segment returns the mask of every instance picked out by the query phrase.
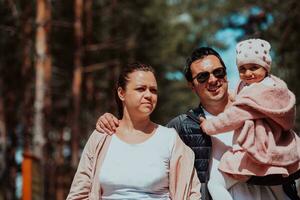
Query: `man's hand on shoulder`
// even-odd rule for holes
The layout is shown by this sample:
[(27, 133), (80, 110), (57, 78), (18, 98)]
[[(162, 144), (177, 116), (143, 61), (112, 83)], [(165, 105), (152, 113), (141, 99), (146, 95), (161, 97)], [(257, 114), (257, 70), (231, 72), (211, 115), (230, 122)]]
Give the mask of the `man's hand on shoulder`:
[(119, 121), (115, 116), (110, 113), (106, 113), (104, 114), (98, 118), (96, 125), (96, 130), (101, 133), (105, 133), (111, 135), (114, 133), (115, 133), (116, 129), (119, 125)]

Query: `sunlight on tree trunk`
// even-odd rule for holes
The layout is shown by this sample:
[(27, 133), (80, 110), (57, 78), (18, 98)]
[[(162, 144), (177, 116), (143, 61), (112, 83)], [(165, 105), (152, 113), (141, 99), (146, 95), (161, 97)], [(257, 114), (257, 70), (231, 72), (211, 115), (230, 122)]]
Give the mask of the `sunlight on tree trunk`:
[(74, 30), (75, 32), (75, 45), (76, 47), (74, 57), (74, 64), (73, 83), (72, 87), (73, 101), (73, 106), (72, 127), (72, 159), (71, 163), (73, 167), (76, 167), (78, 163), (79, 159), (79, 134), (80, 128), (79, 124), (80, 108), (81, 86), (82, 80), (82, 39), (83, 35), (82, 20), (83, 4), (83, 0), (75, 0), (74, 8), (75, 14)]
[(36, 75), (35, 96), (34, 109), (35, 113), (34, 120), (34, 139), (33, 137), (34, 144), (33, 149), (34, 155), (38, 158), (42, 158), (43, 146), (45, 142), (44, 135), (44, 115), (43, 111), (44, 107), (45, 91), (46, 87), (45, 78), (45, 69), (47, 64), (49, 63), (46, 52), (47, 48), (47, 33), (45, 29), (46, 17), (46, 0), (37, 0), (37, 14), (36, 21), (37, 25), (36, 36)]
[[(41, 185), (33, 185), (32, 190), (38, 190), (37, 195), (43, 196), (44, 190), (43, 180), (44, 176), (43, 168), (44, 158), (44, 154), (45, 134), (45, 110), (46, 90), (49, 85), (47, 85), (49, 80), (50, 75), (49, 75), (51, 67), (51, 60), (48, 54), (48, 48), (47, 44), (48, 31), (46, 27), (48, 21), (49, 13), (49, 2), (46, 0), (37, 0), (36, 3), (37, 6), (36, 21), (37, 26), (36, 31), (36, 58), (35, 62), (36, 72), (35, 93), (34, 110), (33, 140), (33, 153), (37, 160), (37, 176), (41, 176), (38, 179)], [(38, 188), (33, 188), (36, 186)]]

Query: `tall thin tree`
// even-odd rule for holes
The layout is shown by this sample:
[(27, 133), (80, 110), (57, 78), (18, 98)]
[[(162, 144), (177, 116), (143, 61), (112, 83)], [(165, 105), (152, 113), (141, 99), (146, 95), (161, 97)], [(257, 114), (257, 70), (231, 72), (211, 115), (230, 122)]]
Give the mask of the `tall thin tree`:
[[(85, 0), (84, 4), (85, 18), (85, 25), (86, 23), (85, 31), (84, 35), (86, 39), (86, 45), (92, 45), (93, 31), (93, 0)], [(94, 81), (93, 74), (91, 73), (87, 73), (85, 77), (85, 85), (87, 94), (86, 97), (87, 103), (92, 103), (93, 97), (95, 92), (94, 91)]]
[(83, 28), (82, 24), (83, 4), (83, 0), (75, 0), (74, 7), (75, 18), (74, 25), (75, 48), (74, 61), (73, 83), (72, 84), (73, 105), (72, 126), (72, 137), (71, 141), (72, 155), (71, 166), (76, 167), (78, 163), (79, 157), (79, 140), (78, 142), (79, 131), (80, 103), (81, 95), (82, 73), (82, 56), (83, 52), (82, 48)]
[[(0, 79), (0, 180), (3, 180), (3, 175), (6, 168), (6, 157), (5, 159), (7, 143), (6, 128), (5, 115), (4, 106), (3, 91), (3, 82), (1, 76)], [(1, 190), (0, 195), (0, 200), (4, 195)]]
[[(45, 123), (45, 112), (44, 114), (46, 95), (47, 83), (50, 71), (51, 60), (48, 49), (48, 45), (47, 41), (48, 37), (48, 31), (46, 27), (49, 20), (48, 18), (49, 16), (48, 9), (50, 9), (48, 0), (36, 0), (36, 34), (35, 47), (36, 51), (35, 66), (36, 70), (35, 89), (34, 112), (33, 137), (33, 153), (36, 158), (40, 161), (40, 165), (39, 182), (43, 183), (43, 155), (44, 150), (45, 138), (45, 131), (44, 127)], [(41, 185), (39, 187), (39, 192), (43, 195), (43, 184)]]

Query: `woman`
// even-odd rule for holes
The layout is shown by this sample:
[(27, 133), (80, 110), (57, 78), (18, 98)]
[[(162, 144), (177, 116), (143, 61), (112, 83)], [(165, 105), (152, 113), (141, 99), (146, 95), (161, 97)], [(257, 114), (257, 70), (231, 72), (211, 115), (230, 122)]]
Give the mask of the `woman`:
[(200, 183), (193, 167), (194, 161), (194, 155), (191, 149), (186, 146), (180, 139), (174, 129), (170, 129), (154, 123), (150, 120), (150, 115), (156, 107), (157, 99), (157, 84), (153, 68), (144, 64), (134, 63), (123, 68), (118, 80), (116, 90), (116, 99), (121, 120), (119, 126), (116, 131), (112, 136), (105, 134), (100, 134), (95, 131), (90, 137), (85, 147), (67, 199), (156, 199), (167, 200), (200, 199)]

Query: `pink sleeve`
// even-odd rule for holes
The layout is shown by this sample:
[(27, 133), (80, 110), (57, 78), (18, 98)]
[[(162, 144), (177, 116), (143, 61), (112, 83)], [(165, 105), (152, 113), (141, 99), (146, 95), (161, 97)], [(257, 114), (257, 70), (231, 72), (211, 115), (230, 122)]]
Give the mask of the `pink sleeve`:
[(74, 200), (78, 199), (82, 200), (86, 199), (88, 200), (92, 185), (92, 181), (93, 173), (92, 175), (93, 168), (92, 163), (93, 165), (93, 160), (95, 156), (96, 143), (100, 142), (98, 141), (96, 135), (94, 134), (100, 134), (94, 132), (90, 137), (87, 142), (85, 146), (76, 172), (68, 195), (67, 200)]
[(205, 121), (201, 126), (202, 130), (207, 134), (209, 135), (213, 135), (230, 131), (240, 128), (244, 124), (245, 120), (257, 119), (263, 117), (264, 115), (247, 106), (238, 106), (232, 105), (234, 106), (231, 106), (222, 113), (219, 114), (219, 115)]
[(169, 182), (170, 198), (178, 200), (184, 199), (197, 200), (201, 199), (201, 194), (200, 192), (201, 184), (194, 167), (194, 152), (186, 145), (183, 142), (180, 138), (176, 132), (176, 139), (175, 144), (173, 147), (172, 153), (170, 161)]
[(194, 167), (191, 180), (191, 184), (188, 197), (189, 197), (190, 200), (197, 200), (201, 199), (201, 195), (200, 191), (201, 185), (199, 178), (198, 178), (196, 169)]

